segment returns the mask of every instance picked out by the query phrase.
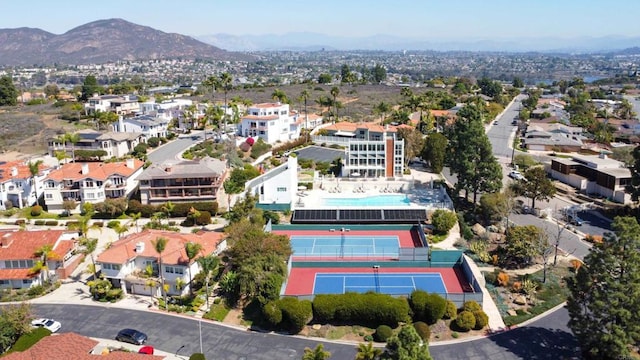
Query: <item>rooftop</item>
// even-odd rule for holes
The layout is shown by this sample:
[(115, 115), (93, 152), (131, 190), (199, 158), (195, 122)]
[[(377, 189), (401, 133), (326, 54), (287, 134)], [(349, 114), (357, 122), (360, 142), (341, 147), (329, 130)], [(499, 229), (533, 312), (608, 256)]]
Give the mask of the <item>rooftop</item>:
[(161, 164), (154, 164), (145, 170), (143, 172), (138, 178), (138, 180), (149, 180), (163, 178), (205, 177), (220, 176), (226, 171), (226, 163), (222, 160), (206, 157), (202, 159), (191, 161), (183, 161), (176, 163), (169, 162)]
[[(68, 163), (53, 171), (49, 174), (45, 180), (53, 180), (59, 182), (66, 180), (70, 180), (77, 181), (83, 179), (89, 178), (97, 180), (107, 180), (110, 176), (118, 174), (125, 177), (129, 177), (142, 167), (144, 163), (137, 159), (129, 159), (133, 162), (132, 167), (127, 166), (127, 162), (123, 162), (103, 163), (99, 162), (79, 163)], [(88, 168), (88, 172), (83, 174), (82, 169), (85, 164)]]

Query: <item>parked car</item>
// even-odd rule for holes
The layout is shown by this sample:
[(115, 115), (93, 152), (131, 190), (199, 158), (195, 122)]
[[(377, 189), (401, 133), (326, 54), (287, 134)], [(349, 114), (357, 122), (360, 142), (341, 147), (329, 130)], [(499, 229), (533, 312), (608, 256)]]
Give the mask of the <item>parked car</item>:
[(134, 329), (127, 328), (119, 331), (115, 339), (118, 341), (125, 342), (137, 345), (143, 345), (147, 340), (147, 336), (146, 334)]
[(520, 171), (514, 170), (510, 172), (508, 176), (513, 179), (518, 180), (522, 180), (526, 178), (519, 172)]
[(580, 226), (583, 224), (583, 220), (577, 216), (572, 215), (568, 215), (567, 217), (567, 221), (571, 224), (576, 226)]
[(32, 321), (31, 324), (32, 327), (37, 328), (42, 327), (47, 329), (53, 333), (57, 332), (61, 327), (61, 323), (57, 321), (50, 319), (44, 318), (40, 318)]
[(497, 120), (493, 122), (494, 125), (498, 125), (499, 123)]

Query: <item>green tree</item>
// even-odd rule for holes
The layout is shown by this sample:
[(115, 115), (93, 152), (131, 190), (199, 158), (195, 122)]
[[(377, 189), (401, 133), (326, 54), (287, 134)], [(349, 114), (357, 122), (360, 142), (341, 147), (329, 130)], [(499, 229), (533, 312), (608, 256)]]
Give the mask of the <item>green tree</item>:
[(376, 64), (373, 69), (372, 73), (373, 73), (372, 79), (374, 84), (379, 84), (384, 81), (385, 81), (387, 77), (387, 73), (385, 68), (381, 65), (380, 64)]
[(515, 203), (512, 196), (507, 192), (498, 192), (494, 193), (483, 194), (480, 198), (480, 209), (486, 223), (490, 223), (500, 221), (510, 213), (513, 208)]
[(532, 203), (531, 207), (535, 209), (535, 204), (536, 200), (549, 200), (555, 193), (555, 187), (552, 182), (547, 176), (546, 172), (542, 166), (537, 166), (527, 169), (524, 174), (526, 181), (518, 181), (514, 183), (512, 187), (516, 194), (532, 199)]
[(18, 91), (13, 83), (12, 78), (7, 75), (0, 77), (0, 106), (15, 106), (17, 103), (17, 99), (19, 95)]
[(76, 163), (75, 162), (75, 144), (77, 144), (80, 140), (80, 135), (76, 133), (68, 133), (63, 136), (64, 140), (63, 144), (67, 143), (71, 143), (72, 145), (72, 162)]
[(629, 169), (631, 173), (631, 181), (626, 187), (626, 191), (631, 194), (631, 197), (634, 202), (638, 202), (640, 198), (640, 146), (636, 146), (633, 150), (632, 155), (633, 161)]
[(514, 77), (512, 82), (512, 86), (516, 88), (522, 88), (524, 87), (524, 83), (522, 79), (523, 78), (518, 77)]
[(466, 192), (472, 191), (473, 196), (473, 204), (477, 202), (477, 195), (482, 192), (498, 192), (502, 186), (502, 169), (493, 154), (491, 145), (483, 127), (481, 109), (474, 105), (467, 105), (458, 112), (458, 118), (453, 127), (449, 130), (447, 160), (451, 173), (456, 174), (458, 180), (455, 186), (456, 191), (464, 190), (467, 198)]
[(287, 95), (283, 90), (279, 89), (276, 88), (271, 95), (272, 99), (277, 101), (283, 104), (287, 104), (291, 102), (290, 101)]
[(333, 78), (330, 74), (324, 73), (323, 73), (319, 75), (318, 79), (318, 83), (323, 84), (327, 84), (332, 82)]
[(425, 146), (425, 140), (421, 132), (414, 128), (409, 128), (403, 127), (398, 129), (397, 134), (399, 138), (404, 140), (404, 157), (405, 165), (408, 165), (409, 161), (420, 155), (422, 153)]
[(389, 359), (396, 360), (430, 360), (432, 359), (430, 355), (427, 343), (424, 343), (413, 326), (409, 324), (403, 326), (397, 334), (392, 336), (387, 342), (386, 353)]
[(43, 163), (43, 160), (38, 160), (34, 162), (30, 161), (27, 163), (32, 179), (32, 184), (34, 193), (36, 200), (36, 206), (38, 203), (39, 199), (39, 195), (37, 191), (37, 176), (38, 176), (40, 172), (40, 168)]
[(370, 340), (367, 344), (363, 343), (358, 344), (357, 352), (354, 360), (375, 360), (379, 358), (383, 351), (374, 347), (372, 342)]
[(500, 96), (502, 92), (502, 86), (499, 81), (495, 81), (485, 77), (479, 80), (478, 81), (478, 86), (480, 87), (481, 93), (490, 97), (494, 98)]
[(193, 294), (192, 279), (191, 263), (196, 257), (203, 249), (203, 248), (202, 244), (198, 243), (191, 242), (187, 242), (186, 244), (185, 242), (185, 251), (188, 259), (189, 269), (188, 271), (189, 273), (190, 294)]
[(91, 267), (93, 274), (93, 278), (94, 280), (98, 279), (94, 257), (94, 253), (97, 248), (98, 243), (98, 239), (92, 238), (91, 239), (84, 236), (80, 243), (84, 248), (81, 252), (85, 255), (89, 255), (91, 262), (92, 267)]
[(310, 96), (309, 90), (305, 89), (303, 90), (302, 90), (300, 94), (300, 98), (303, 102), (304, 103), (305, 121), (305, 128), (308, 132), (309, 131), (308, 120), (307, 103)]
[(98, 84), (96, 77), (93, 75), (89, 75), (85, 77), (82, 87), (81, 95), (80, 100), (85, 102), (91, 97), (95, 94), (99, 94), (101, 92), (101, 88)]
[(545, 232), (541, 229), (533, 225), (528, 225), (524, 226), (518, 226), (511, 228), (507, 237), (507, 241), (503, 247), (506, 258), (518, 264), (527, 265), (531, 263), (536, 257), (543, 255), (542, 251), (549, 247), (548, 239)]
[(588, 359), (600, 359), (609, 360), (630, 358), (630, 348), (637, 345), (640, 340), (640, 323), (637, 319), (640, 306), (640, 264), (640, 226), (634, 217), (616, 217), (612, 224), (613, 234), (608, 233), (603, 239), (603, 243), (596, 243), (584, 260), (584, 265), (579, 268), (576, 275), (567, 279), (570, 295), (567, 302), (570, 317), (569, 326), (578, 340), (584, 356)]
[(384, 122), (385, 116), (385, 115), (391, 111), (391, 105), (382, 101), (381, 102), (375, 105), (373, 109), (374, 114), (380, 115), (381, 119), (381, 122)]
[(432, 172), (437, 173), (442, 172), (444, 165), (446, 157), (447, 146), (448, 140), (443, 134), (439, 133), (432, 133), (426, 138), (424, 149), (422, 153), (422, 159), (426, 161), (430, 164)]
[(324, 348), (323, 344), (318, 344), (315, 349), (306, 348), (304, 349), (304, 353), (302, 357), (302, 360), (325, 360), (330, 358), (331, 357), (331, 353), (327, 351), (324, 350)]
[(228, 92), (232, 89), (232, 80), (233, 82), (232, 76), (227, 72), (225, 72), (220, 75), (219, 80), (219, 87), (223, 90), (224, 96), (224, 100), (225, 108), (223, 126), (224, 132), (226, 132), (226, 128), (228, 109), (227, 96)]
[(152, 245), (153, 245), (154, 249), (158, 255), (158, 263), (159, 265), (158, 270), (160, 277), (161, 285), (164, 296), (165, 303), (166, 305), (166, 293), (163, 273), (162, 262), (162, 254), (165, 250), (168, 242), (168, 239), (164, 237), (157, 237), (156, 239), (151, 241)]
[(340, 88), (336, 86), (335, 86), (331, 88), (330, 93), (333, 99), (333, 104), (335, 108), (335, 121), (337, 122), (339, 118), (338, 111), (338, 104), (337, 97), (339, 96), (340, 92)]
[(206, 304), (208, 310), (209, 308), (209, 288), (210, 280), (217, 275), (217, 271), (219, 263), (219, 258), (213, 255), (206, 255), (198, 258), (197, 261), (204, 275), (206, 296)]

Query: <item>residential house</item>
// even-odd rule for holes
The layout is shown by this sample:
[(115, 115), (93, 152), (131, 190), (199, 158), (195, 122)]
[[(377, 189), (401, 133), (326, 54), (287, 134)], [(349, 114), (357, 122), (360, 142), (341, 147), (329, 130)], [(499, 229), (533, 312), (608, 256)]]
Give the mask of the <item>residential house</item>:
[(202, 159), (191, 161), (183, 161), (175, 163), (168, 162), (161, 164), (153, 164), (139, 176), (141, 201), (144, 204), (160, 204), (168, 201), (175, 202), (211, 201), (217, 200), (217, 194), (227, 173), (226, 162), (207, 157)]
[(99, 203), (104, 201), (108, 198), (114, 198), (129, 197), (138, 186), (137, 177), (143, 172), (143, 162), (136, 159), (128, 159), (122, 162), (104, 163), (93, 162), (89, 163), (70, 163), (62, 165), (59, 169), (53, 170), (44, 180), (44, 200), (48, 212), (61, 213), (65, 211), (63, 204), (65, 200), (75, 200), (78, 209), (85, 203)]
[(247, 114), (242, 117), (239, 129), (239, 134), (244, 137), (259, 137), (265, 142), (271, 144), (278, 142), (285, 142), (296, 139), (300, 136), (300, 132), (304, 119), (291, 112), (288, 104), (284, 104), (278, 103), (267, 103), (255, 104), (248, 107)]
[[(168, 295), (183, 295), (188, 293), (190, 288), (190, 282), (202, 270), (195, 259), (188, 259), (184, 246), (188, 243), (196, 243), (201, 245), (202, 249), (197, 257), (219, 253), (219, 246), (225, 246), (222, 242), (224, 233), (203, 231), (193, 234), (189, 234), (155, 230), (145, 230), (142, 232), (129, 235), (112, 243), (110, 247), (97, 256), (96, 264), (100, 266), (102, 276), (109, 280), (115, 288), (121, 288), (126, 293), (159, 296), (161, 287), (158, 281), (161, 272), (168, 289)], [(159, 255), (153, 244), (160, 236), (167, 239), (165, 250)], [(157, 285), (149, 286), (149, 279), (156, 281)], [(146, 274), (148, 265), (153, 274)], [(160, 268), (160, 257), (162, 266)], [(182, 284), (185, 286), (176, 286)]]
[(136, 97), (128, 95), (121, 96), (115, 95), (98, 95), (96, 94), (88, 99), (84, 106), (86, 115), (98, 112), (113, 112), (119, 115), (128, 116), (132, 115), (140, 111), (140, 107)]
[(71, 158), (73, 153), (78, 150), (102, 150), (106, 152), (105, 158), (115, 157), (119, 158), (123, 157), (133, 151), (136, 145), (143, 141), (144, 135), (138, 132), (107, 132), (105, 133), (90, 129), (85, 129), (74, 133), (79, 136), (79, 140), (76, 144), (66, 141), (62, 141), (56, 137), (48, 140), (48, 152), (50, 156), (55, 157), (57, 151), (64, 151), (67, 157)]
[[(34, 231), (0, 230), (0, 289), (18, 289), (41, 285), (49, 279), (63, 279), (69, 276), (81, 260), (80, 255), (75, 255), (77, 232), (69, 232), (62, 230), (42, 230)], [(44, 249), (48, 246), (51, 250), (46, 256), (46, 266), (39, 269), (37, 265), (39, 261), (43, 261), (44, 257), (35, 254), (39, 251)]]
[(245, 192), (257, 197), (257, 202), (256, 207), (266, 210), (276, 210), (278, 211), (291, 210), (298, 190), (298, 164), (297, 157), (289, 156), (286, 162), (253, 179), (250, 180), (245, 183)]
[(575, 135), (570, 133), (566, 133), (562, 131), (541, 131), (534, 126), (528, 128), (522, 141), (525, 148), (529, 150), (540, 151), (579, 152), (584, 146), (583, 142), (584, 138), (582, 135)]
[(298, 120), (301, 124), (301, 128), (304, 129), (308, 130), (312, 130), (321, 125), (322, 125), (323, 121), (323, 117), (319, 115), (311, 113), (307, 114), (302, 113), (298, 115)]
[(99, 341), (71, 332), (67, 333), (59, 333), (44, 337), (24, 351), (15, 351), (4, 355), (2, 360), (32, 360), (36, 359), (59, 360), (67, 360), (71, 359), (78, 360), (156, 360), (166, 359), (164, 356), (141, 354), (135, 352), (121, 351), (110, 351), (108, 347), (101, 346)]
[(322, 127), (322, 129), (314, 131), (316, 135), (312, 134), (313, 143), (339, 144), (345, 147), (345, 161), (342, 168), (342, 176), (357, 177), (401, 177), (404, 172), (404, 141), (397, 138), (396, 127), (369, 123), (359, 123), (341, 122)]
[(155, 101), (151, 101), (140, 103), (140, 115), (145, 115), (162, 118), (169, 121), (180, 116), (181, 112), (189, 106), (193, 105), (193, 100), (185, 99), (174, 98), (157, 104)]
[(43, 185), (42, 181), (50, 170), (46, 165), (42, 164), (39, 167), (39, 173), (34, 177), (31, 173), (27, 162), (19, 160), (20, 161), (0, 162), (0, 210), (4, 210), (11, 207), (21, 208), (33, 205), (42, 194)]
[(119, 133), (135, 133), (133, 134), (141, 133), (145, 140), (154, 137), (160, 138), (161, 137), (166, 138), (168, 134), (168, 127), (171, 119), (165, 119), (165, 118), (144, 115), (128, 118), (124, 118), (120, 117), (118, 121), (114, 126), (114, 130)]
[(625, 192), (626, 185), (631, 184), (631, 173), (629, 169), (625, 167), (624, 163), (608, 158), (605, 154), (600, 155), (574, 155), (570, 158), (562, 158), (556, 157), (552, 158), (551, 166), (549, 170), (551, 177), (571, 186), (584, 193), (601, 196), (619, 203), (630, 203), (630, 195)]

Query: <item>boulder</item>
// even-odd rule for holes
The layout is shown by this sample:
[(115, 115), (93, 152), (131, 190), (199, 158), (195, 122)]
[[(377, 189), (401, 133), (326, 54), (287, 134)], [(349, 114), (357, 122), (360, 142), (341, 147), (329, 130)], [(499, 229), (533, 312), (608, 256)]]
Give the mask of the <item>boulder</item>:
[(477, 223), (470, 228), (475, 235), (480, 236), (484, 235), (486, 232), (486, 230), (481, 224)]
[(527, 304), (527, 300), (525, 295), (519, 295), (514, 298), (513, 302), (518, 305), (525, 305)]

